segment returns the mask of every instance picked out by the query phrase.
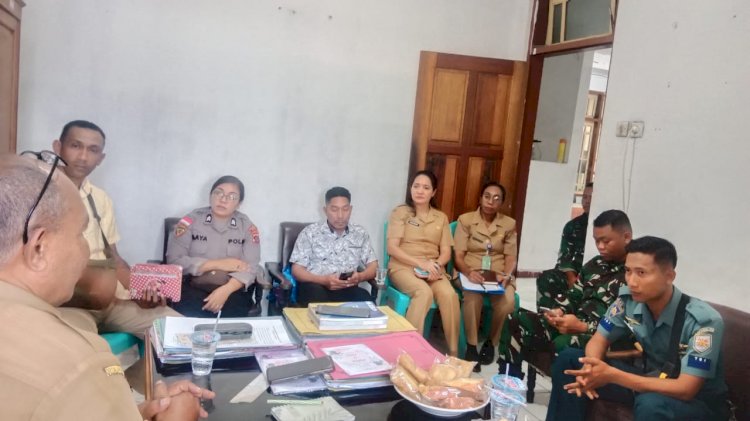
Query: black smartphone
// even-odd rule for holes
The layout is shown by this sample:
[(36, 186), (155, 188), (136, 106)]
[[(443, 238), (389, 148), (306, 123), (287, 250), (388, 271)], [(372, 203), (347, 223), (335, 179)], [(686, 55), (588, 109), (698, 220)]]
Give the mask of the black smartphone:
[(282, 380), (295, 378), (308, 375), (325, 373), (333, 370), (333, 362), (330, 356), (323, 357), (300, 361), (278, 366), (273, 366), (268, 368), (266, 374), (269, 384)]
[[(245, 339), (250, 337), (252, 333), (252, 325), (248, 323), (238, 322), (233, 322), (231, 323), (219, 323), (216, 330), (220, 334), (223, 339)], [(194, 331), (210, 330), (214, 330), (214, 323), (209, 324), (199, 324), (194, 327)]]
[(344, 280), (349, 279), (352, 275), (354, 273), (350, 271), (350, 272), (341, 273), (339, 277), (340, 280)]

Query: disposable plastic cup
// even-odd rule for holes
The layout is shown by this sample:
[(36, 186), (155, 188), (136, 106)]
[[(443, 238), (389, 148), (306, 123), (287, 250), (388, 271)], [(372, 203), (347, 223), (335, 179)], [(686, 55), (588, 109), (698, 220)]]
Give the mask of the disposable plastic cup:
[(191, 361), (193, 374), (197, 376), (202, 376), (210, 374), (214, 360), (217, 344), (221, 337), (219, 333), (211, 330), (195, 331), (191, 336), (192, 346), (192, 352)]

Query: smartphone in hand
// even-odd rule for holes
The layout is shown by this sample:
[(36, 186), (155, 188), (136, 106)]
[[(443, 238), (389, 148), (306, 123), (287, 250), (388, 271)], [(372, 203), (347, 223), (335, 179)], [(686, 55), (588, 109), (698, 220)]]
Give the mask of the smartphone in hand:
[(353, 272), (351, 271), (349, 272), (341, 273), (339, 276), (339, 280), (346, 280), (350, 278), (352, 276)]

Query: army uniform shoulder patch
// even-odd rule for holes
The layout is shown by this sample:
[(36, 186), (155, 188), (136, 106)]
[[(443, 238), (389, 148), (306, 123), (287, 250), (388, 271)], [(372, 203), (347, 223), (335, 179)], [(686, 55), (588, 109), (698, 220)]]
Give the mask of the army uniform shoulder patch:
[(188, 227), (193, 223), (193, 219), (188, 216), (186, 216), (181, 219), (180, 220), (175, 227), (175, 236), (178, 237), (182, 236), (186, 232)]
[(712, 332), (701, 332), (700, 330), (693, 336), (693, 349), (698, 353), (705, 353), (711, 350), (712, 344)]
[(624, 304), (623, 300), (619, 297), (618, 297), (613, 304), (610, 310), (610, 317), (615, 317), (623, 313), (624, 311)]

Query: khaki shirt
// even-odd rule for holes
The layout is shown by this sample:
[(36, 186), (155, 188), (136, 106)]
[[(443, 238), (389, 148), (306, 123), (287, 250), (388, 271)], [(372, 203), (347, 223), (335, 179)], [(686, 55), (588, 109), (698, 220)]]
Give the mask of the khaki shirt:
[(77, 329), (63, 320), (58, 310), (34, 295), (4, 281), (0, 281), (0, 335), (4, 343), (0, 348), (0, 385), (2, 405), (0, 411), (3, 420), (63, 421), (94, 420), (123, 420), (142, 421), (119, 362), (111, 352), (107, 343), (96, 334)]
[(497, 272), (505, 272), (505, 256), (517, 256), (517, 240), (516, 223), (514, 219), (498, 213), (488, 227), (478, 210), (460, 215), (454, 236), (455, 250), (466, 252), (464, 262), (471, 268), (475, 270), (481, 269), (481, 261), (487, 250), (487, 245), (490, 244), (491, 270)]
[[(394, 209), (390, 215), (387, 233), (387, 239), (401, 239), (400, 248), (413, 257), (428, 259), (437, 259), (440, 254), (440, 248), (450, 248), (453, 243), (448, 218), (444, 213), (432, 207), (424, 219), (417, 217), (414, 210), (405, 204)], [(407, 266), (391, 258), (389, 262), (389, 267)]]
[(185, 274), (197, 276), (203, 274), (198, 270), (208, 260), (230, 258), (237, 258), (247, 263), (251, 267), (247, 272), (229, 272), (231, 277), (243, 283), (246, 287), (254, 282), (257, 276), (262, 276), (259, 266), (260, 256), (260, 240), (258, 230), (246, 215), (237, 211), (227, 222), (220, 222), (211, 215), (210, 207), (203, 207), (195, 210), (181, 219), (170, 236), (167, 252), (167, 263), (182, 266)]
[[(79, 192), (80, 196), (88, 213), (89, 219), (88, 225), (84, 233), (84, 236), (89, 246), (90, 252), (90, 259), (105, 259), (104, 248), (104, 242), (102, 238), (102, 230), (110, 245), (114, 245), (121, 239), (117, 229), (112, 201), (105, 191), (95, 186), (87, 179), (83, 181)], [(94, 200), (97, 212), (101, 219), (101, 230), (88, 201), (87, 197), (90, 194)]]

